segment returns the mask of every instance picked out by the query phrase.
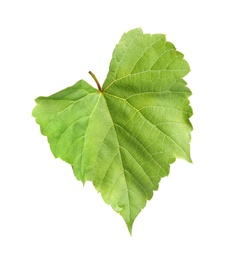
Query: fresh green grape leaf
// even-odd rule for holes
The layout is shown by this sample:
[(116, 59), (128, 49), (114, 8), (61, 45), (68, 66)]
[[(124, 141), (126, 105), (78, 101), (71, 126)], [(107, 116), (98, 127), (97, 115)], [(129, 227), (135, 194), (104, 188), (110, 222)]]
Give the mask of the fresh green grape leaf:
[(35, 100), (37, 104), (33, 111), (33, 115), (40, 126), (42, 135), (47, 136), (53, 154), (72, 165), (75, 177), (83, 182), (91, 181), (106, 203), (111, 205), (113, 209), (123, 217), (131, 234), (133, 221), (153, 195), (153, 191), (157, 190), (161, 178), (168, 175), (171, 163), (177, 158), (182, 158), (190, 162), (190, 134), (192, 126), (189, 120), (192, 113), (188, 98), (191, 94), (183, 78), (190, 70), (188, 63), (183, 58), (183, 54), (177, 51), (172, 43), (166, 42), (165, 36), (161, 34), (152, 35), (143, 33), (141, 29), (135, 29), (124, 34), (114, 50), (107, 77), (101, 88), (94, 74), (90, 73), (97, 83), (98, 91), (83, 80), (79, 81), (74, 85), (48, 97), (40, 97)]

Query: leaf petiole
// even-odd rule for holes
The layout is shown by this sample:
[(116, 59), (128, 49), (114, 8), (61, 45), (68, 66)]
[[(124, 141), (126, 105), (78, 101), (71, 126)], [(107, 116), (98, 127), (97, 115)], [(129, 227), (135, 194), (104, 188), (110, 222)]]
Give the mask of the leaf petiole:
[(90, 74), (95, 81), (97, 85), (98, 89), (101, 93), (103, 92), (100, 84), (98, 80), (93, 72), (89, 71), (88, 73)]

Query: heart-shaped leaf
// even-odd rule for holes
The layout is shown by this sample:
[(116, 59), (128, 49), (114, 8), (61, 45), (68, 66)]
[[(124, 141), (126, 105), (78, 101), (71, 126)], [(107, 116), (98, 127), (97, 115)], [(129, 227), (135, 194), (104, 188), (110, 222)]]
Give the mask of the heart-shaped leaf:
[(40, 97), (35, 100), (37, 104), (33, 111), (33, 115), (40, 126), (42, 134), (47, 136), (53, 154), (72, 165), (76, 178), (82, 182), (92, 181), (95, 187), (101, 194), (104, 200), (109, 205), (124, 218), (130, 232), (135, 219), (148, 200), (152, 199), (153, 191), (157, 190), (161, 178), (169, 174), (170, 165), (177, 158), (182, 158), (190, 162), (190, 132), (192, 128), (189, 119), (193, 112), (189, 104), (188, 97), (192, 94), (186, 86), (186, 82), (182, 79), (189, 71), (189, 65), (171, 43), (167, 42), (164, 35), (160, 34), (151, 35), (143, 33), (141, 29), (135, 29), (124, 34), (115, 48), (106, 80), (101, 88), (94, 74), (90, 73), (96, 81), (98, 90), (82, 80), (74, 85), (48, 97)]

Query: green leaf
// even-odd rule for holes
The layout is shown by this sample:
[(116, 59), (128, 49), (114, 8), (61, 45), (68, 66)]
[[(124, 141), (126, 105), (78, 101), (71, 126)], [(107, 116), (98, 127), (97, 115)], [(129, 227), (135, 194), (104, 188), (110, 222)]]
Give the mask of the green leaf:
[[(98, 90), (82, 80), (74, 85), (48, 97), (40, 97), (35, 100), (37, 104), (33, 111), (33, 115), (40, 126), (42, 134), (47, 136), (53, 154), (72, 165), (76, 178), (82, 182), (91, 181), (106, 203), (111, 205), (113, 209), (123, 217), (131, 234), (133, 221), (153, 195), (153, 191), (157, 190), (161, 178), (168, 175), (171, 163), (177, 158), (182, 158), (190, 162), (190, 132), (192, 128), (189, 119), (193, 112), (189, 104), (188, 97), (192, 94), (186, 86), (186, 82), (182, 79), (190, 70), (188, 63), (183, 58), (183, 54), (177, 51), (172, 43), (166, 42), (165, 35), (159, 34), (152, 35), (143, 33), (141, 29), (135, 29), (124, 34), (114, 50), (107, 77), (101, 89), (97, 80)], [(94, 74), (90, 74), (96, 79)]]

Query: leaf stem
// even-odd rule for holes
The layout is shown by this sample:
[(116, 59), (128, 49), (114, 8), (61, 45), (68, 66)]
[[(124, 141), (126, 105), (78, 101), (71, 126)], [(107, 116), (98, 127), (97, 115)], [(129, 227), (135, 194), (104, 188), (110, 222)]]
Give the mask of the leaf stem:
[(98, 80), (93, 72), (89, 71), (88, 73), (90, 74), (96, 83), (99, 91), (102, 93), (103, 92), (100, 84)]

